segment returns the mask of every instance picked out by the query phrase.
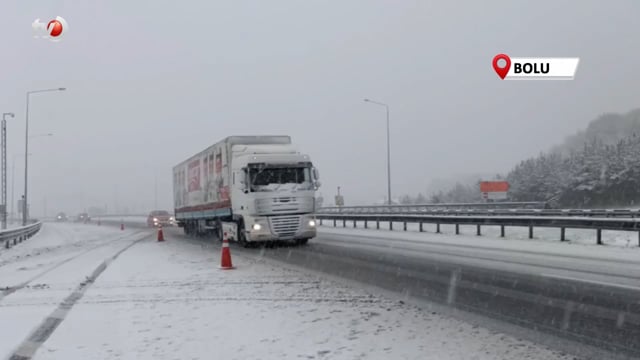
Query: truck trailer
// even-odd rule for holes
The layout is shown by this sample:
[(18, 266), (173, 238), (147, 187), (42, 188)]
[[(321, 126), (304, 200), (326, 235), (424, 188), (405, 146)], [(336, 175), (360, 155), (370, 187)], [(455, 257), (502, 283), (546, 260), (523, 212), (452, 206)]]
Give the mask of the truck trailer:
[(185, 234), (203, 234), (215, 230), (221, 238), (223, 224), (235, 223), (238, 242), (245, 246), (262, 242), (281, 241), (294, 241), (301, 244), (316, 236), (316, 221), (314, 215), (316, 204), (315, 193), (320, 185), (318, 173), (308, 155), (300, 153), (292, 143), (290, 136), (230, 136), (198, 153), (177, 165), (173, 169), (174, 208), (176, 224), (184, 229)]

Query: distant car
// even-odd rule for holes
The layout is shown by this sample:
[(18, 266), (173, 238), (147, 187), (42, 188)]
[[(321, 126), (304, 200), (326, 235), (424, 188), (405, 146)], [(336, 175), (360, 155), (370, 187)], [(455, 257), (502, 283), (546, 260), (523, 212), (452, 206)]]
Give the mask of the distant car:
[(173, 226), (175, 221), (173, 216), (167, 211), (163, 210), (155, 210), (151, 211), (147, 218), (147, 224), (149, 227), (166, 226)]
[(65, 213), (63, 212), (61, 212), (57, 214), (55, 219), (57, 223), (58, 222), (66, 222), (68, 219)]
[(77, 222), (87, 223), (90, 222), (91, 218), (90, 217), (87, 213), (81, 213), (77, 216), (76, 221)]

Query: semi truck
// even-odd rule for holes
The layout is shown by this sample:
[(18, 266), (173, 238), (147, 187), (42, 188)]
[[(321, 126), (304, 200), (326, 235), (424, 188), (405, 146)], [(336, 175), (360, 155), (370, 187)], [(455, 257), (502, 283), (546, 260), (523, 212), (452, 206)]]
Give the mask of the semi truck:
[(272, 136), (229, 136), (173, 167), (174, 210), (176, 223), (188, 235), (216, 232), (221, 239), (223, 226), (235, 225), (236, 238), (232, 239), (247, 247), (261, 242), (284, 241), (306, 244), (308, 240), (316, 236), (316, 221), (314, 215), (316, 204), (315, 194), (320, 185), (318, 172), (307, 154), (300, 153), (292, 143), (289, 135)]

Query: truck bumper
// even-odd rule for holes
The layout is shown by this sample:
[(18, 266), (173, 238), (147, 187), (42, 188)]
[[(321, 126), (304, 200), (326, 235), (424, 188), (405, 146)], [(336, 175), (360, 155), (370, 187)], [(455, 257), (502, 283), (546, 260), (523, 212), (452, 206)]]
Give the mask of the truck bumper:
[(315, 221), (312, 215), (294, 215), (290, 216), (284, 215), (282, 216), (276, 216), (260, 218), (256, 218), (254, 222), (261, 225), (259, 230), (253, 227), (253, 222), (249, 222), (245, 233), (247, 241), (285, 241), (303, 239), (309, 239), (315, 237), (317, 233), (315, 224), (312, 226)]
[(316, 236), (316, 231), (309, 231), (301, 232), (293, 236), (280, 236), (269, 234), (262, 234), (250, 231), (249, 230), (247, 237), (247, 241), (255, 242), (272, 241), (286, 241), (302, 239), (308, 239), (312, 238)]

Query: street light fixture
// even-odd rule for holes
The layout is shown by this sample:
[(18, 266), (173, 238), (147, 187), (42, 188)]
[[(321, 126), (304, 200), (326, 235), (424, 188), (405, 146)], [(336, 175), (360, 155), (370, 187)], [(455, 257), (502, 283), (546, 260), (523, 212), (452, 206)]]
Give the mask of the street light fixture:
[(389, 119), (389, 107), (387, 104), (369, 99), (364, 99), (365, 103), (366, 102), (386, 107), (386, 118), (387, 140), (387, 171), (388, 193), (388, 205), (392, 205), (391, 194), (391, 182), (390, 159), (390, 142)]
[(47, 134), (43, 134), (33, 135), (29, 136), (29, 139), (40, 137), (48, 137), (53, 136), (53, 133), (45, 133)]
[[(26, 96), (26, 114), (25, 137), (25, 154), (29, 153), (28, 149), (29, 131), (29, 103), (30, 95), (38, 93), (50, 92), (61, 91), (65, 91), (67, 88), (61, 87), (59, 88), (46, 89), (27, 91)], [(28, 216), (28, 156), (25, 156), (25, 165), (24, 194), (23, 225), (23, 226), (27, 226)]]

